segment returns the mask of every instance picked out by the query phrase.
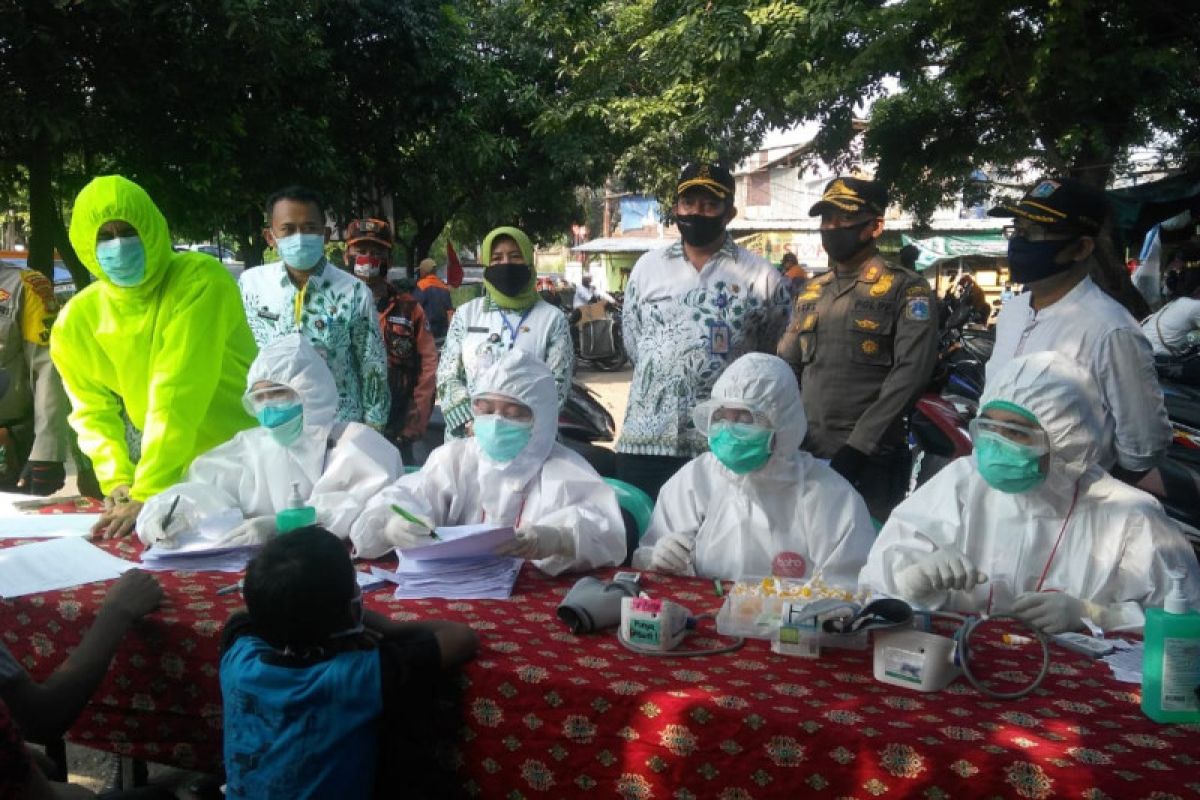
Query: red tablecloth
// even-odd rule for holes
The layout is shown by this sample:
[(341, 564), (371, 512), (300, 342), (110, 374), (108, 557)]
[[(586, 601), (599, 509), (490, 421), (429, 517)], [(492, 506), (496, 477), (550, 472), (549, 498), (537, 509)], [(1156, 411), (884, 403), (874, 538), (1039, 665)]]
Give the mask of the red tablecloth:
[[(1158, 726), (1138, 709), (1138, 687), (1113, 681), (1105, 666), (1056, 649), (1051, 673), (1037, 694), (1018, 701), (989, 701), (960, 679), (943, 693), (926, 695), (877, 683), (871, 676), (870, 653), (827, 649), (819, 661), (776, 656), (759, 640), (732, 654), (688, 659), (650, 658), (625, 651), (610, 634), (574, 638), (554, 616), (555, 605), (575, 578), (548, 579), (527, 565), (511, 601), (394, 601), (386, 589), (368, 594), (368, 606), (400, 619), (439, 617), (465, 621), (481, 633), (479, 657), (467, 667), (461, 752), (464, 783), (483, 797), (761, 798), (770, 797), (1179, 797), (1200, 795), (1200, 726)], [(236, 575), (161, 573), (169, 600), (126, 639), (105, 682), (70, 735), (80, 743), (132, 756), (201, 769), (216, 768), (220, 754), (221, 713), (216, 651), (223, 620), (241, 604), (238, 595), (214, 595)], [(45, 677), (80, 639), (108, 586), (89, 586), (1, 603), (4, 642), (37, 678)], [(647, 575), (650, 593), (675, 599), (697, 612), (716, 610), (720, 602), (707, 582)], [(136, 559), (138, 547), (127, 543), (104, 545), (125, 558)]]

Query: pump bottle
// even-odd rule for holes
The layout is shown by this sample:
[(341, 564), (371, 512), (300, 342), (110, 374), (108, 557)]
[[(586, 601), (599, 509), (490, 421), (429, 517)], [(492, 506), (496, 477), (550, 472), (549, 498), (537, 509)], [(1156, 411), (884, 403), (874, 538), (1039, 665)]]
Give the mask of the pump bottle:
[(300, 493), (298, 482), (292, 482), (288, 503), (288, 507), (276, 513), (276, 525), (278, 533), (283, 534), (304, 527), (315, 524), (317, 520), (316, 509), (305, 502)]
[(1183, 588), (1185, 573), (1173, 570), (1169, 575), (1173, 586), (1162, 609), (1147, 608), (1144, 641), (1142, 697), (1141, 708), (1147, 716), (1158, 722), (1200, 723), (1200, 613), (1190, 609)]

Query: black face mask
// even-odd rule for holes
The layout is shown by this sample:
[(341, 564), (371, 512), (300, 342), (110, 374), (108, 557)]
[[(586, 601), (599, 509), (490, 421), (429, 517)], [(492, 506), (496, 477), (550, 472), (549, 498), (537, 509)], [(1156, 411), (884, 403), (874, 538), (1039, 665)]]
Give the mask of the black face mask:
[(1020, 236), (1015, 236), (1008, 241), (1008, 257), (1011, 279), (1015, 282), (1023, 284), (1033, 283), (1070, 270), (1075, 267), (1077, 262), (1056, 263), (1056, 258), (1065, 249), (1073, 244), (1075, 239), (1032, 242)]
[(836, 262), (844, 262), (850, 259), (871, 243), (871, 239), (863, 240), (859, 239), (859, 235), (865, 226), (874, 223), (873, 218), (851, 226), (832, 229), (821, 229), (820, 234), (823, 247), (830, 257)]
[(529, 285), (532, 274), (530, 265), (522, 263), (506, 263), (488, 266), (484, 273), (485, 280), (501, 293), (509, 297), (516, 297), (522, 294)]
[(725, 223), (724, 216), (711, 217), (699, 214), (680, 215), (676, 219), (676, 224), (685, 243), (694, 247), (702, 247), (712, 244), (725, 232)]

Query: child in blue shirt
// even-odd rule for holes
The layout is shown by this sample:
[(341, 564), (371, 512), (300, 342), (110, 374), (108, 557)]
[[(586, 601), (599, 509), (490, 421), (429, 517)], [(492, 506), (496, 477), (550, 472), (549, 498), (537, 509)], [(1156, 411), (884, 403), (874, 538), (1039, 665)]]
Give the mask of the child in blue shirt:
[(226, 625), (221, 644), (220, 679), (224, 704), (224, 752), (228, 798), (364, 798), (388, 791), (388, 781), (376, 768), (414, 759), (428, 773), (433, 744), (427, 730), (445, 672), (473, 657), (476, 645), (475, 633), (464, 624), (440, 621), (399, 623), (363, 609), (354, 569), (344, 544), (328, 530), (313, 525), (272, 539), (248, 566), (243, 590), (248, 611), (235, 614)]

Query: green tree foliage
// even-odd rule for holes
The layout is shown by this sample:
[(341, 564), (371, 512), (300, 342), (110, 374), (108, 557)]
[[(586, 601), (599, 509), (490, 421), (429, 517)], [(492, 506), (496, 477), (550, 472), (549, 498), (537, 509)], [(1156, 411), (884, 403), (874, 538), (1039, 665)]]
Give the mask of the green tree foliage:
[(590, 155), (595, 144), (573, 138), (581, 126), (535, 127), (558, 83), (556, 61), (546, 43), (523, 32), (512, 2), (399, 0), (0, 0), (0, 185), (23, 185), (31, 214), (31, 265), (48, 272), (54, 247), (65, 256), (81, 286), (88, 278), (71, 251), (64, 222), (73, 195), (95, 174), (118, 171), (143, 184), (163, 209), (177, 239), (208, 239), (217, 230), (233, 236), (251, 265), (261, 256), (262, 201), (273, 189), (297, 182), (326, 193), (339, 227), (360, 214), (380, 214), (391, 195), (411, 263), (423, 255), (452, 218), (470, 232), (517, 221), (541, 236), (553, 236), (578, 215), (572, 192), (576, 184), (604, 176), (608, 154)]
[[(573, 90), (547, 111), (547, 125), (583, 118), (599, 118), (622, 144), (617, 171), (630, 182), (662, 191), (680, 161), (695, 157), (737, 157), (756, 146), (765, 130), (809, 119), (821, 123), (812, 153), (838, 165), (871, 158), (900, 201), (920, 215), (959, 195), (973, 168), (993, 168), (999, 176), (1023, 166), (1073, 175), (1100, 186), (1125, 169), (1133, 148), (1168, 140), (1191, 156), (1200, 135), (1200, 5), (1166, 0), (1045, 0), (1034, 2), (807, 0), (577, 0), (566, 2), (530, 2), (527, 23), (563, 33), (559, 59)], [(865, 135), (854, 118), (864, 113), (864, 100), (871, 107)]]

